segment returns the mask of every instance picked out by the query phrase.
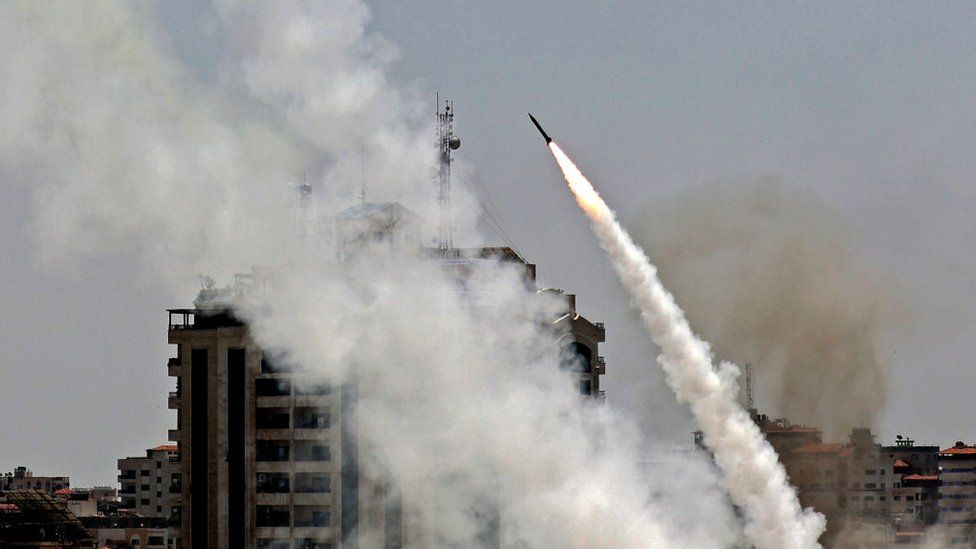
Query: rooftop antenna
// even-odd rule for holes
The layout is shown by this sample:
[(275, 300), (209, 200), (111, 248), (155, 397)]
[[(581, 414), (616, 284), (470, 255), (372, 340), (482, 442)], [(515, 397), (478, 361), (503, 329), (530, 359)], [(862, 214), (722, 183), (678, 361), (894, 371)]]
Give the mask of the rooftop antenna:
[(755, 408), (754, 404), (753, 391), (752, 365), (748, 363), (745, 366), (746, 384), (746, 388), (747, 410), (751, 410)]
[(366, 180), (365, 157), (365, 145), (361, 144), (360, 150), (361, 162), (361, 175), (362, 179), (361, 186), (361, 202), (364, 206), (366, 201)]
[(438, 143), (439, 152), (438, 187), (439, 218), (437, 242), (439, 250), (453, 250), (453, 230), (451, 218), (451, 152), (460, 148), (460, 139), (453, 134), (453, 102), (445, 100), (442, 111), (438, 93), (436, 94)]
[(294, 186), (297, 193), (297, 197), (295, 219), (295, 231), (298, 236), (305, 237), (310, 236), (313, 232), (313, 223), (314, 215), (311, 197), (312, 193), (312, 187), (307, 180), (307, 164), (304, 168), (303, 182)]

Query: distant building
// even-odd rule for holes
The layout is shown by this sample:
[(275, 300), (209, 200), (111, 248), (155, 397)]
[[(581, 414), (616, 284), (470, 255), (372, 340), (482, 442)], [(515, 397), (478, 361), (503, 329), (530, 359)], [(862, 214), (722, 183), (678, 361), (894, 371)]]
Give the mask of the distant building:
[(178, 448), (174, 443), (147, 449), (145, 456), (130, 457), (118, 459), (118, 480), (120, 484), (121, 509), (127, 509), (143, 517), (151, 517), (166, 518), (178, 523), (181, 513), (181, 472)]
[(941, 481), (939, 492), (939, 521), (945, 530), (945, 542), (951, 545), (970, 546), (976, 545), (976, 447), (957, 442), (954, 446), (940, 451), (938, 455)]
[(17, 466), (13, 472), (8, 472), (0, 478), (0, 490), (28, 490), (33, 489), (48, 494), (54, 494), (54, 492), (70, 487), (70, 481), (68, 476), (35, 476), (30, 469), (24, 466)]

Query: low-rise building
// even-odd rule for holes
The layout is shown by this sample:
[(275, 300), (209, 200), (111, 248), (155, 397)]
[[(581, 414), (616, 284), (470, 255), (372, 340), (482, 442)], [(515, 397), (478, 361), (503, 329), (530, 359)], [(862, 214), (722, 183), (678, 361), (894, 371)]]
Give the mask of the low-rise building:
[(940, 451), (938, 455), (941, 483), (939, 490), (939, 521), (944, 530), (945, 543), (951, 545), (971, 546), (976, 544), (976, 488), (976, 446), (967, 445), (962, 442), (956, 442), (954, 446)]
[(27, 490), (36, 490), (51, 495), (60, 489), (70, 488), (70, 481), (68, 476), (35, 476), (30, 469), (25, 466), (18, 466), (11, 472), (7, 473), (0, 478), (0, 490), (8, 490), (12, 491)]
[(181, 478), (179, 450), (177, 444), (165, 444), (146, 450), (145, 456), (123, 458), (118, 460), (121, 508), (131, 510), (141, 516), (165, 518), (178, 521), (180, 517), (181, 487)]

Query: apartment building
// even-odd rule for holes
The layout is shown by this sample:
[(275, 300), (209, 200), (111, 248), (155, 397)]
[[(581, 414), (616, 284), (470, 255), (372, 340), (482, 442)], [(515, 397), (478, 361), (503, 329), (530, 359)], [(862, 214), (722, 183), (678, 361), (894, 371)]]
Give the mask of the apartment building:
[(945, 541), (949, 545), (971, 546), (976, 545), (976, 445), (971, 446), (957, 441), (952, 447), (941, 450), (938, 455), (941, 481), (939, 489), (939, 521), (944, 529)]
[(118, 480), (120, 484), (119, 495), (121, 499), (121, 508), (130, 510), (144, 517), (169, 518), (175, 522), (179, 521), (181, 513), (181, 475), (178, 446), (174, 444), (165, 444), (153, 448), (147, 449), (144, 456), (122, 458), (118, 460)]
[(31, 489), (40, 491), (49, 494), (53, 494), (59, 490), (70, 488), (70, 479), (66, 476), (35, 476), (32, 471), (25, 466), (18, 466), (11, 472), (9, 472), (0, 477), (0, 490), (7, 491), (29, 490)]

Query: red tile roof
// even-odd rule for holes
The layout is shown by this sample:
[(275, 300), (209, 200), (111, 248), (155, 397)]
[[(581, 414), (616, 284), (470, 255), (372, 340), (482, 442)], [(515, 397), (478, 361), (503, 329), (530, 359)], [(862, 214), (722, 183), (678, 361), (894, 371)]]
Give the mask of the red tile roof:
[(174, 444), (164, 444), (150, 449), (150, 451), (178, 451), (178, 446)]
[(933, 481), (939, 481), (939, 475), (925, 475), (913, 474), (911, 475), (902, 476), (902, 480)]
[(938, 455), (942, 456), (965, 455), (972, 455), (976, 456), (976, 446), (969, 446), (955, 447), (955, 446), (940, 451)]
[(905, 468), (910, 467), (910, 465), (904, 461), (900, 459), (896, 459), (893, 464), (893, 467), (898, 468)]
[(839, 453), (844, 448), (844, 444), (836, 443), (811, 443), (792, 450), (790, 453), (812, 453), (816, 454), (833, 453)]

